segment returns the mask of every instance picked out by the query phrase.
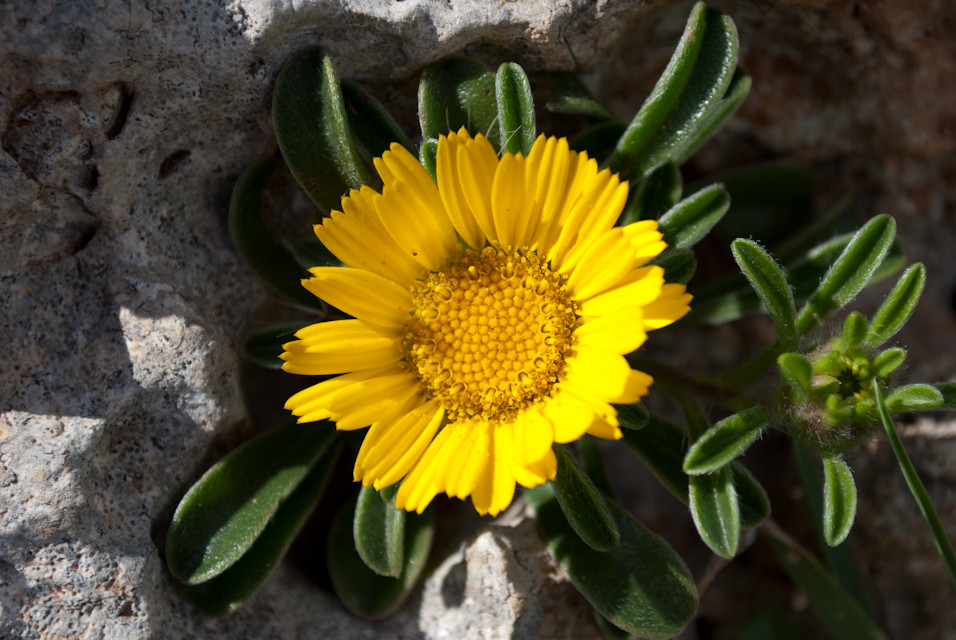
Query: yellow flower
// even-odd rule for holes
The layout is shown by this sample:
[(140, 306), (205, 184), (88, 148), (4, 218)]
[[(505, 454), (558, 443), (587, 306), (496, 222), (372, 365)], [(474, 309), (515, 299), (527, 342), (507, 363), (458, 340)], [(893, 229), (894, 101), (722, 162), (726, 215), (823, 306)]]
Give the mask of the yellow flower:
[(310, 375), (344, 374), (320, 382), (292, 396), (285, 406), (303, 422), (331, 419), (341, 431), (369, 427), (355, 463), (354, 478), (378, 489), (403, 480), (395, 501), (400, 508), (422, 512), (438, 493), (471, 499), (478, 513), (496, 515), (511, 503), (517, 483), (530, 488), (553, 478), (557, 470), (552, 444), (572, 442), (586, 433), (609, 439), (621, 438), (614, 403), (634, 403), (647, 393), (652, 377), (630, 367), (624, 356), (644, 344), (647, 332), (670, 324), (687, 313), (690, 296), (683, 285), (665, 284), (662, 267), (643, 265), (666, 247), (654, 220), (615, 227), (627, 199), (628, 186), (583, 153), (571, 151), (565, 139), (539, 137), (527, 157), (505, 153), (500, 159), (487, 139), (461, 130), (439, 139), (436, 184), (412, 154), (396, 143), (374, 163), (384, 185), (381, 194), (366, 186), (352, 191), (315, 231), (320, 241), (349, 267), (315, 267), (303, 284), (309, 291), (355, 319), (324, 322), (301, 329), (282, 355), (286, 372)]

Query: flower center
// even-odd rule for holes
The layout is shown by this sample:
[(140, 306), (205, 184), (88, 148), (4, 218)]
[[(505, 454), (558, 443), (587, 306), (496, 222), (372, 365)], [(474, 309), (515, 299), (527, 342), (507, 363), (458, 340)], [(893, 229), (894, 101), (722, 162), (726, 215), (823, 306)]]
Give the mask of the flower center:
[(869, 396), (869, 391), (873, 376), (867, 359), (863, 357), (853, 357), (846, 353), (843, 357), (844, 366), (836, 377), (840, 385), (838, 393), (842, 398), (847, 399), (853, 398), (861, 400)]
[(539, 398), (548, 396), (563, 369), (572, 344), (572, 332), (576, 319), (574, 305), (565, 287), (565, 277), (555, 273), (531, 251), (506, 252), (490, 246), (478, 252), (471, 250), (439, 271), (431, 273), (413, 288), (415, 310), (407, 325), (403, 344), (407, 360), (418, 373), (429, 394), (444, 406), (451, 420), (479, 416), (489, 420), (507, 419)]

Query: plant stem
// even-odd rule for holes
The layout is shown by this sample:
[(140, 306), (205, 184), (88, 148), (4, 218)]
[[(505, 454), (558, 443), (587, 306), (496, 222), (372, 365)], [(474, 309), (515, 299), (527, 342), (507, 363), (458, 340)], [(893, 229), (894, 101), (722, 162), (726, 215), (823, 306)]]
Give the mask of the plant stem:
[(874, 395), (881, 420), (886, 431), (904, 477), (923, 515), (929, 526), (939, 553), (945, 562), (954, 586), (956, 586), (956, 555), (939, 519), (935, 507), (917, 473), (905, 449), (884, 401), (878, 382), (874, 377), (873, 384)]
[(707, 373), (699, 374), (700, 382), (713, 385), (726, 390), (734, 390), (750, 382), (773, 366), (777, 357), (783, 352), (779, 344), (775, 343), (751, 360), (729, 370), (713, 374)]
[(720, 383), (720, 374), (713, 375), (707, 374), (691, 374), (686, 371), (673, 368), (656, 361), (632, 355), (628, 359), (634, 366), (650, 375), (654, 378), (657, 391), (665, 392), (668, 388), (685, 394), (690, 393), (708, 398), (726, 409), (734, 412), (746, 409), (756, 404), (754, 399), (725, 386)]

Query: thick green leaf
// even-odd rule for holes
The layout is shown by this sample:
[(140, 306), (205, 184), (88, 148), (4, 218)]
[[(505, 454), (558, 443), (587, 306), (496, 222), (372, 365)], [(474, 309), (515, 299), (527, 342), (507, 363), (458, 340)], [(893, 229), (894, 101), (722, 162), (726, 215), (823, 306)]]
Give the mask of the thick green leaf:
[(419, 158), (424, 168), (426, 169), (433, 179), (436, 179), (436, 170), (437, 156), (438, 140), (433, 138), (428, 138), (423, 141), (419, 150)]
[[(856, 234), (844, 234), (819, 245), (808, 251), (806, 255), (787, 266), (788, 279), (793, 287), (796, 299), (804, 298), (813, 293), (823, 277), (833, 268), (836, 262), (845, 252)], [(900, 268), (904, 261), (901, 246), (898, 242), (893, 242), (886, 257), (876, 270), (870, 282), (875, 282), (890, 275)]]
[[(849, 198), (844, 198), (817, 220), (807, 220), (807, 213), (811, 208), (815, 176), (806, 166), (774, 162), (755, 165), (719, 174), (710, 183), (722, 182), (730, 194), (732, 212), (721, 220), (710, 235), (729, 244), (738, 237), (747, 237), (764, 246), (772, 246), (775, 259), (787, 267), (787, 276), (797, 299), (805, 297), (814, 291), (820, 279), (848, 242), (852, 234), (834, 237), (842, 228), (859, 226), (860, 213)], [(728, 314), (740, 308), (733, 318), (756, 310), (761, 303), (740, 272), (732, 272), (695, 290), (695, 310), (713, 307), (724, 308)], [(894, 268), (901, 253), (895, 242), (891, 253)], [(888, 258), (881, 271), (892, 261)]]
[(782, 354), (777, 359), (778, 366), (784, 378), (789, 384), (794, 392), (800, 400), (805, 400), (808, 398), (812, 376), (813, 376), (812, 365), (807, 357), (803, 354), (790, 352)]
[(852, 638), (856, 640), (887, 640), (885, 635), (864, 612), (853, 598), (839, 586), (830, 574), (826, 572), (820, 564), (803, 549), (795, 545), (787, 538), (778, 533), (770, 538), (771, 546), (780, 564), (797, 586), (801, 588), (806, 595), (811, 607), (833, 638)]
[(358, 553), (353, 536), (353, 525), (356, 502), (353, 498), (334, 518), (328, 541), (328, 567), (334, 590), (345, 607), (357, 615), (368, 618), (382, 618), (399, 606), (415, 585), (426, 564), (434, 532), (434, 524), (431, 510), (427, 510), (421, 515), (411, 513), (406, 515), (403, 552), (404, 562), (399, 579), (380, 575), (369, 569)]
[(587, 435), (577, 442), (581, 455), (584, 467), (584, 471), (591, 480), (596, 488), (605, 496), (614, 500), (614, 491), (606, 472), (600, 450), (595, 437)]
[(823, 487), (824, 498), (823, 503), (823, 532), (826, 543), (834, 548), (845, 540), (851, 529), (855, 518), (857, 501), (857, 492), (851, 471), (844, 461), (837, 457), (828, 457), (823, 459), (824, 476)]
[(838, 344), (841, 351), (845, 351), (856, 348), (862, 342), (868, 331), (868, 324), (863, 314), (857, 311), (853, 311), (847, 315)]
[(693, 476), (689, 478), (689, 507), (695, 525), (702, 539), (713, 552), (725, 558), (732, 558), (737, 552), (741, 524), (739, 504), (734, 485), (733, 473), (730, 468), (725, 466), (712, 473)]
[(327, 422), (305, 424), (290, 424), (265, 432), (242, 445), (213, 466), (188, 490), (175, 511), (166, 541), (166, 559), (171, 573), (179, 580), (188, 584), (198, 584), (215, 577), (237, 562), (258, 538), (283, 502), (292, 494), (335, 438), (335, 431)]
[(704, 188), (682, 200), (663, 214), (659, 220), (660, 228), (668, 245), (677, 248), (689, 248), (705, 237), (712, 227), (723, 217), (730, 205), (729, 195), (721, 184), (716, 184)]
[(665, 280), (670, 283), (677, 283), (686, 284), (696, 272), (697, 261), (693, 251), (689, 249), (668, 247), (666, 250), (647, 263), (659, 266), (664, 269)]
[(886, 399), (886, 406), (891, 413), (897, 413), (909, 411), (920, 411), (939, 408), (944, 403), (944, 396), (935, 386), (927, 384), (912, 384), (894, 390)]
[(597, 610), (592, 608), (596, 624), (603, 637), (613, 640), (638, 640), (638, 635), (619, 628), (611, 622)]
[(873, 359), (872, 364), (872, 371), (876, 376), (885, 377), (902, 365), (906, 358), (907, 352), (903, 349), (895, 346), (894, 348), (886, 349)]
[(530, 151), (536, 136), (535, 113), (532, 92), (527, 76), (521, 67), (514, 63), (502, 63), (495, 76), (495, 86), (500, 136), (503, 150), (513, 154), (520, 152), (527, 155)]
[(700, 406), (698, 402), (685, 395), (680, 395), (675, 398), (685, 419), (687, 426), (687, 430), (691, 441), (695, 441), (706, 433), (712, 426), (708, 418)]
[(758, 405), (728, 417), (717, 423), (693, 443), (684, 459), (683, 470), (690, 475), (700, 475), (715, 471), (743, 453), (760, 434), (767, 425), (768, 418), (763, 407)]
[(683, 137), (673, 151), (672, 158), (677, 165), (682, 164), (709, 140), (726, 122), (736, 111), (747, 97), (751, 88), (752, 81), (749, 75), (739, 68), (735, 68), (729, 85), (717, 105), (697, 121), (695, 127), (687, 136)]
[(616, 405), (615, 408), (617, 412), (621, 428), (631, 430), (636, 430), (644, 428), (649, 423), (650, 415), (644, 404), (631, 404), (629, 405)]
[[(695, 292), (695, 300), (689, 317), (695, 320), (716, 324), (729, 321), (762, 309), (762, 303), (749, 283), (743, 282), (736, 286), (725, 282), (712, 285)], [(846, 234), (829, 240), (811, 249), (803, 256), (787, 266), (786, 275), (796, 300), (807, 298), (815, 291), (821, 280), (852, 239), (852, 234)], [(899, 244), (894, 242), (889, 254), (873, 277), (874, 282), (892, 273), (904, 262)]]
[(272, 369), (280, 369), (283, 363), (279, 356), (283, 353), (283, 345), (295, 339), (294, 334), (300, 329), (310, 324), (310, 321), (294, 321), (270, 325), (256, 331), (247, 338), (244, 344), (243, 355), (259, 366)]
[(575, 586), (596, 609), (617, 627), (647, 638), (670, 638), (677, 634), (696, 612), (697, 594), (693, 579), (683, 561), (669, 546), (614, 503), (609, 504), (621, 534), (621, 543), (609, 552), (597, 552), (580, 540), (568, 524), (549, 485), (545, 484), (525, 492), (537, 514), (538, 528), (550, 551)]
[(650, 172), (638, 185), (622, 216), (621, 224), (625, 225), (643, 219), (658, 219), (679, 202), (682, 192), (682, 178), (678, 166), (672, 162), (667, 162)]
[(378, 157), (385, 151), (389, 149), (392, 143), (397, 142), (411, 152), (415, 150), (411, 141), (384, 106), (360, 86), (350, 82), (342, 82), (341, 89), (349, 126), (357, 143), (369, 158)]
[[(702, 539), (714, 552), (729, 559), (735, 555), (739, 542), (740, 520), (738, 499), (735, 491), (733, 475), (729, 467), (724, 466), (711, 473), (689, 476), (688, 483), (688, 503), (693, 520)], [(711, 430), (710, 422), (696, 401), (680, 395), (676, 399), (685, 418), (690, 438), (695, 442)]]
[(895, 221), (889, 215), (881, 215), (872, 219), (857, 232), (826, 274), (797, 317), (797, 327), (799, 335), (804, 335), (834, 311), (850, 302), (855, 296), (874, 276), (892, 246), (895, 234)]
[(871, 321), (869, 331), (865, 340), (866, 345), (872, 348), (878, 347), (898, 332), (910, 317), (920, 298), (924, 288), (926, 276), (926, 269), (922, 263), (917, 263), (910, 266), (901, 276), (894, 287), (887, 296)]
[(419, 87), (419, 119), (423, 138), (435, 138), (464, 127), (472, 134), (482, 133), (488, 137), (497, 150), (501, 145), (500, 133), (497, 123), (498, 116), (495, 83), (496, 74), (477, 62), (462, 58), (451, 58), (428, 66), (423, 72)]
[(355, 149), (340, 85), (331, 58), (325, 50), (317, 46), (296, 52), (285, 64), (277, 79), (273, 97), (273, 121), (277, 139), (284, 158), (293, 174), (320, 209), (328, 211), (338, 206), (341, 197), (349, 191), (370, 183), (370, 178), (361, 163)]
[(956, 383), (952, 382), (946, 383), (937, 383), (933, 385), (941, 394), (944, 402), (937, 408), (944, 409), (956, 409)]
[(873, 607), (869, 599), (867, 586), (859, 571), (856, 563), (845, 544), (834, 547), (827, 545), (823, 529), (823, 491), (821, 479), (819, 475), (819, 455), (797, 445), (794, 451), (804, 495), (809, 510), (810, 520), (820, 548), (837, 585), (854, 599), (863, 612), (870, 616), (873, 616)]
[(180, 585), (180, 591), (184, 598), (209, 615), (225, 615), (238, 609), (263, 583), (285, 554), (297, 534), (315, 507), (324, 490), (341, 448), (334, 445), (316, 462), (309, 473), (281, 505), (251, 547), (230, 567), (215, 577), (197, 585)]
[(568, 522), (577, 535), (589, 546), (596, 551), (608, 551), (619, 545), (621, 537), (616, 523), (608, 504), (589, 478), (579, 469), (571, 456), (563, 446), (557, 444), (553, 447), (558, 461), (558, 470), (553, 482), (554, 494)]
[[(639, 430), (623, 430), (623, 441), (632, 448), (663, 485), (685, 504), (689, 503), (689, 476), (683, 472), (682, 462), (687, 452), (687, 433), (677, 425), (651, 413), (647, 426)], [(739, 500), (742, 523), (749, 527), (755, 526), (769, 514), (769, 501), (764, 490), (748, 472), (738, 462), (731, 462), (730, 467), (733, 471)]]
[(726, 92), (736, 67), (738, 45), (736, 29), (731, 19), (717, 10), (708, 8), (699, 2), (693, 9), (676, 50), (656, 86), (624, 133), (608, 163), (613, 171), (641, 176), (653, 168), (686, 151), (684, 144), (698, 127), (706, 127), (708, 118)]
[(394, 507), (394, 494), (390, 503), (384, 499), (372, 487), (363, 487), (358, 496), (353, 525), (353, 533), (356, 551), (369, 569), (380, 575), (398, 578), (403, 567), (405, 521), (406, 511)]
[(656, 475), (663, 485), (685, 504), (688, 502), (688, 475), (683, 472), (682, 463), (688, 447), (688, 437), (686, 431), (679, 426), (651, 413), (647, 425), (639, 430), (622, 429), (623, 441), (637, 453), (648, 468)]
[(795, 322), (796, 316), (794, 297), (784, 272), (769, 254), (753, 241), (737, 238), (731, 245), (733, 256), (742, 272), (767, 310), (777, 329), (778, 343), (782, 349), (787, 350), (794, 348), (798, 342)]
[(746, 467), (735, 460), (729, 465), (732, 471), (739, 504), (741, 526), (745, 528), (756, 528), (768, 518), (771, 512), (771, 504), (765, 489)]
[(548, 82), (545, 88), (546, 100), (544, 108), (553, 113), (581, 116), (595, 121), (610, 120), (614, 117), (607, 108), (595, 100), (577, 74), (566, 72), (551, 72), (544, 75), (544, 79)]
[(308, 275), (287, 249), (278, 243), (262, 217), (262, 193), (276, 168), (276, 160), (268, 159), (250, 167), (241, 175), (234, 188), (230, 202), (229, 225), (233, 241), (245, 261), (273, 289), (300, 304), (313, 309), (321, 308), (321, 302), (301, 286), (301, 279)]

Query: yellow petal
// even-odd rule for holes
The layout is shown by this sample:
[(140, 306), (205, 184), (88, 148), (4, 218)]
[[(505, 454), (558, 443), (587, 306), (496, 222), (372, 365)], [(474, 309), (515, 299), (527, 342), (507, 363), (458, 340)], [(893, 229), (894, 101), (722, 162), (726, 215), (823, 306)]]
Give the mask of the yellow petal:
[(430, 271), (439, 270), (459, 247), (454, 229), (443, 210), (435, 211), (419, 191), (407, 183), (394, 181), (384, 186), (382, 197), (376, 200), (376, 207), (381, 221), (397, 244), (416, 261)]
[(554, 256), (554, 247), (564, 229), (563, 225), (580, 195), (582, 186), (589, 177), (597, 174), (597, 164), (584, 153), (579, 153), (569, 150), (565, 138), (554, 144), (553, 149), (546, 147), (541, 151), (541, 163), (537, 170), (536, 178), (538, 185), (537, 200), (540, 204), (541, 216), (538, 227), (535, 244), (539, 251), (550, 256)]
[(309, 326), (295, 333), (298, 340), (284, 344), (284, 353), (280, 356), (285, 362), (282, 368), (289, 373), (312, 375), (324, 375), (384, 367), (398, 362), (403, 356), (397, 336), (384, 335), (371, 329), (359, 320), (341, 320), (319, 323)]
[(575, 396), (564, 392), (560, 386), (553, 397), (543, 406), (543, 414), (548, 417), (554, 427), (554, 443), (567, 443), (579, 439), (587, 430), (594, 418), (595, 414), (593, 409)]
[(596, 202), (592, 205), (593, 209), (590, 213), (576, 208), (572, 215), (584, 216), (574, 245), (570, 247), (564, 262), (571, 265), (575, 264), (585, 250), (595, 242), (599, 237), (610, 229), (614, 229), (617, 221), (620, 217), (627, 200), (629, 187), (627, 182), (621, 182), (617, 174), (612, 174)]
[[(497, 241), (491, 203), (492, 186), (498, 163), (497, 154), (488, 140), (479, 133), (473, 140), (466, 140), (457, 150), (456, 158), (463, 205), (462, 209), (470, 214), (477, 223), (485, 237), (493, 242)], [(471, 245), (477, 248), (481, 246)]]
[(355, 372), (336, 377), (316, 384), (292, 396), (284, 405), (303, 422), (327, 419), (336, 421), (338, 429), (349, 430), (364, 427), (379, 419), (386, 419), (391, 415), (398, 414), (419, 403), (419, 382), (417, 376), (393, 367), (388, 367), (381, 369)]
[(446, 446), (446, 456), (440, 461), (435, 463), (444, 466), (445, 485), (444, 490), (450, 496), (463, 499), (472, 493), (491, 459), (491, 426), (485, 421), (477, 420), (460, 425), (454, 437)]
[(540, 216), (543, 223), (555, 219), (562, 207), (567, 196), (568, 180), (572, 167), (576, 165), (577, 153), (570, 151), (566, 137), (559, 139), (552, 137), (546, 138), (542, 135), (538, 137), (528, 155), (528, 183), (532, 186), (534, 199), (540, 204)]
[(491, 456), (471, 496), (473, 504), (477, 512), (482, 515), (488, 514), (495, 516), (510, 505), (513, 499), (515, 491), (515, 480), (511, 472), (511, 462), (513, 458), (511, 435), (509, 430), (501, 428), (493, 428), (493, 442)]
[(641, 384), (642, 377), (635, 377), (631, 368), (622, 355), (595, 348), (578, 348), (568, 359), (565, 375), (567, 381), (579, 388), (588, 390), (596, 397), (605, 402), (621, 404), (630, 404), (639, 400), (647, 391), (646, 385)]
[(374, 375), (379, 372), (362, 372), (358, 374), (347, 374), (318, 383), (300, 391), (289, 398), (285, 403), (284, 408), (291, 411), (293, 415), (297, 416), (299, 423), (310, 422), (329, 418), (331, 414), (327, 407), (327, 400), (339, 391), (352, 384), (356, 378), (365, 379), (370, 375)]
[(550, 419), (543, 413), (539, 407), (533, 407), (520, 413), (512, 425), (501, 425), (497, 428), (511, 428), (513, 432), (514, 462), (523, 466), (539, 460), (550, 450), (554, 440), (554, 426)]
[(465, 199), (461, 184), (461, 174), (458, 161), (459, 151), (471, 137), (463, 129), (461, 134), (451, 133), (447, 136), (440, 136), (436, 158), (436, 174), (440, 196), (447, 214), (458, 233), (467, 245), (479, 249), (484, 246), (486, 238)]
[(527, 192), (528, 186), (525, 179), (526, 159), (521, 155), (505, 154), (498, 165), (492, 187), (492, 212), (499, 245), (506, 248), (516, 248), (528, 245), (532, 229), (532, 223), (536, 217), (534, 209), (534, 200), (530, 198), (531, 194)]
[(360, 269), (333, 267), (315, 267), (309, 270), (313, 277), (302, 281), (305, 288), (331, 305), (371, 325), (393, 329), (401, 326), (414, 308), (410, 292), (389, 279), (378, 274)]
[(399, 143), (393, 141), (389, 150), (384, 152), (382, 156), (373, 160), (374, 165), (385, 185), (395, 182), (401, 182), (409, 185), (431, 211), (443, 213), (444, 208), (436, 184), (417, 158), (413, 155)]
[(582, 316), (599, 316), (616, 312), (622, 309), (645, 306), (657, 299), (664, 284), (664, 269), (656, 265), (638, 268), (632, 271), (613, 287), (598, 294), (586, 300), (578, 301), (578, 313)]
[(403, 372), (371, 379), (367, 383), (350, 387), (340, 392), (330, 400), (331, 419), (336, 422), (336, 428), (340, 430), (353, 430), (366, 427), (379, 420), (386, 421), (392, 420), (405, 413), (422, 402), (420, 381), (415, 374)]
[(589, 317), (579, 320), (580, 324), (574, 331), (575, 340), (580, 349), (596, 348), (602, 350), (623, 355), (632, 352), (638, 348), (646, 341), (647, 335), (642, 329), (643, 325), (643, 315), (640, 308), (626, 307), (606, 314), (595, 317)]
[(567, 200), (556, 221), (558, 235), (549, 251), (548, 256), (555, 268), (561, 267), (568, 251), (574, 246), (578, 239), (579, 232), (586, 219), (586, 214), (594, 210), (594, 206), (610, 182), (612, 174), (607, 170), (599, 172), (596, 161), (588, 158), (583, 167), (574, 175), (574, 183), (568, 187)]
[(364, 185), (360, 190), (353, 190), (348, 197), (342, 200), (342, 212), (335, 211), (319, 225), (315, 225), (314, 230), (317, 237), (332, 253), (349, 266), (368, 270), (398, 282), (411, 283), (423, 273), (423, 267), (411, 258), (388, 234), (377, 214), (375, 203), (382, 196)]
[(409, 412), (393, 421), (373, 423), (364, 439), (355, 463), (354, 475), (356, 480), (362, 480), (365, 486), (373, 485), (377, 489), (393, 484), (405, 476), (422, 454), (437, 432), (444, 416), (444, 411), (436, 402), (431, 401)]
[(614, 440), (621, 437), (619, 430), (619, 420), (615, 408), (595, 395), (591, 390), (578, 386), (566, 381), (562, 386), (562, 391), (568, 396), (587, 406), (591, 412), (591, 418), (586, 427), (586, 432), (592, 434), (605, 434), (598, 437), (609, 437)]
[(511, 470), (514, 477), (517, 483), (529, 488), (537, 486), (549, 480), (554, 479), (557, 469), (557, 460), (553, 450), (549, 449), (541, 459), (525, 466), (514, 464)]
[(562, 224), (562, 234), (553, 251), (554, 263), (559, 271), (568, 272), (576, 265), (581, 256), (597, 239), (600, 235), (612, 228), (620, 216), (627, 199), (628, 183), (620, 181), (617, 175), (604, 170), (583, 184), (582, 194), (572, 207), (567, 218)]
[(642, 220), (622, 227), (624, 232), (635, 251), (634, 257), (638, 264), (644, 264), (661, 253), (668, 246), (662, 241), (663, 236), (658, 229), (658, 224), (656, 220)]
[(568, 381), (561, 383), (561, 391), (585, 406), (596, 416), (613, 424), (617, 424), (617, 412), (615, 408), (606, 401), (602, 400), (599, 395), (595, 394), (590, 390)]
[(441, 429), (412, 468), (405, 478), (396, 495), (396, 506), (401, 509), (422, 513), (437, 493), (444, 491), (446, 469), (435, 462), (441, 462), (443, 458), (447, 457), (446, 446), (458, 433), (458, 425), (450, 424)]
[(692, 296), (686, 292), (686, 287), (681, 284), (665, 284), (662, 288), (660, 296), (653, 302), (645, 306), (643, 311), (644, 317), (644, 325), (646, 330), (654, 330), (671, 324), (685, 315), (689, 312)]
[(570, 273), (568, 284), (575, 300), (585, 300), (609, 289), (620, 283), (638, 264), (631, 259), (630, 245), (621, 228), (612, 228), (595, 237), (586, 250), (583, 251), (579, 260)]
[(596, 417), (587, 430), (588, 434), (599, 438), (613, 440), (621, 439), (623, 435), (619, 427), (600, 418)]

